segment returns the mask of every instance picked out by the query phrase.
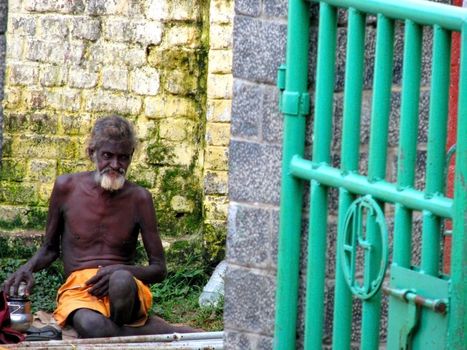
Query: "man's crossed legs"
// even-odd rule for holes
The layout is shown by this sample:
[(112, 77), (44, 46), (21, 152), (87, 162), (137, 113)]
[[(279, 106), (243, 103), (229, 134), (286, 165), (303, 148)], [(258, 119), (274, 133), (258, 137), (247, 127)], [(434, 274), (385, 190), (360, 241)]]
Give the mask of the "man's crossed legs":
[(175, 326), (156, 316), (148, 318), (144, 325), (137, 327), (127, 325), (137, 321), (140, 311), (140, 301), (138, 295), (138, 287), (131, 273), (124, 270), (114, 271), (109, 280), (109, 285), (108, 294), (110, 302), (110, 317), (108, 318), (98, 312), (91, 309), (81, 308), (76, 310), (69, 315), (68, 321), (75, 329), (82, 338), (110, 337), (117, 336), (145, 335), (154, 334), (164, 334), (176, 332), (181, 333), (197, 332), (198, 330), (185, 326)]

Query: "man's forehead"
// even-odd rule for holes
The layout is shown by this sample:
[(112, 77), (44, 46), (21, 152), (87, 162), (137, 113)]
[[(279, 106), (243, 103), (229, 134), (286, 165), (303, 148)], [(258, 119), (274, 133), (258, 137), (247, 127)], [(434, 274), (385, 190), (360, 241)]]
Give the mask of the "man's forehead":
[(126, 153), (131, 154), (133, 151), (132, 145), (130, 140), (108, 140), (101, 142), (100, 146), (97, 151), (107, 151), (115, 153), (117, 152), (120, 153)]

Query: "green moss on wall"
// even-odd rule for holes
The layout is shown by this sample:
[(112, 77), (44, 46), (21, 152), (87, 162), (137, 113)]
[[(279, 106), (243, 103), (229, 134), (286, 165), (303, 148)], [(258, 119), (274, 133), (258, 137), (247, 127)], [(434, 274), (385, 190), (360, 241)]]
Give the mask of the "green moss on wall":
[(24, 224), (22, 218), (19, 216), (17, 216), (10, 220), (5, 220), (0, 218), (0, 229), (8, 230), (12, 230), (20, 228), (24, 226)]
[[(159, 224), (159, 229), (162, 235), (173, 236), (181, 236), (200, 232), (202, 221), (202, 191), (198, 177), (194, 175), (194, 167), (175, 166), (170, 168), (166, 168), (161, 175), (160, 180), (160, 185), (156, 196), (155, 203)], [(192, 204), (180, 208), (174, 207), (174, 197), (178, 196), (184, 198), (185, 202)]]
[(34, 207), (29, 209), (26, 215), (26, 219), (25, 228), (30, 229), (44, 229), (45, 227), (47, 218), (48, 210), (46, 207)]
[(5, 233), (0, 234), (0, 259), (7, 258), (24, 259), (28, 259), (36, 252), (39, 247), (41, 243), (41, 238), (40, 234), (24, 234), (12, 235)]
[(39, 204), (38, 191), (36, 184), (21, 182), (11, 182), (3, 181), (0, 190), (0, 200), (7, 203), (12, 204), (26, 204), (31, 206), (35, 206)]
[(45, 207), (31, 207), (26, 211), (25, 215), (17, 215), (11, 219), (6, 219), (0, 218), (0, 229), (7, 230), (18, 230), (24, 229), (41, 230), (41, 231), (45, 229), (47, 217), (48, 209)]
[(170, 163), (173, 156), (173, 152), (171, 148), (160, 140), (155, 135), (154, 139), (150, 140), (147, 149), (147, 155), (148, 163), (152, 165), (162, 165)]
[(218, 225), (204, 224), (204, 232), (203, 236), (204, 240), (204, 248), (206, 260), (213, 266), (225, 258), (225, 247), (227, 231), (226, 227), (223, 225)]
[(21, 181), (26, 175), (26, 163), (24, 160), (12, 159), (3, 159), (0, 168), (0, 180), (13, 181)]

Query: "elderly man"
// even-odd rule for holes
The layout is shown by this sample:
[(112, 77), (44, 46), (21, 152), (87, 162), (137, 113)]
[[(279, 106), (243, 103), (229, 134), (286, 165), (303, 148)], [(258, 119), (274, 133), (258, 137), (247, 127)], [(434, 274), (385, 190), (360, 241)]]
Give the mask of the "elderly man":
[[(95, 123), (87, 150), (89, 156), (96, 166), (95, 171), (63, 175), (57, 178), (50, 200), (48, 217), (44, 241), (39, 251), (24, 265), (8, 278), (4, 285), (4, 292), (9, 295), (10, 289), (16, 294), (20, 283), (25, 281), (27, 292), (34, 284), (33, 273), (48, 266), (61, 255), (67, 280), (59, 289), (54, 317), (59, 325), (71, 324), (81, 337), (100, 337), (185, 332), (195, 331), (188, 327), (175, 327), (157, 317), (148, 318), (148, 312), (152, 305), (152, 296), (147, 285), (163, 281), (166, 274), (165, 258), (157, 227), (154, 206), (150, 193), (145, 189), (125, 180), (125, 174), (131, 162), (136, 142), (133, 126), (125, 119), (116, 115), (100, 119)], [(140, 233), (149, 259), (147, 267), (134, 265), (137, 240)]]

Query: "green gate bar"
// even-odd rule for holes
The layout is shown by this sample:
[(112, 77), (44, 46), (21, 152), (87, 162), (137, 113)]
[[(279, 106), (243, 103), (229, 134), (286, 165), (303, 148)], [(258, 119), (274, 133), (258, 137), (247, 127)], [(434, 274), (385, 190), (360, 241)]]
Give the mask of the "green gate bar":
[(280, 218), (276, 298), (274, 349), (279, 350), (295, 350), (297, 314), (300, 243), (302, 215), (303, 182), (292, 175), (289, 170), (291, 158), (295, 155), (303, 155), (305, 143), (305, 115), (309, 112), (306, 107), (309, 103), (309, 97), (307, 92), (308, 78), (309, 19), (309, 3), (302, 0), (289, 0), (287, 47), (287, 67), (285, 79), (285, 90), (282, 95), (281, 108), (284, 115), (284, 131), (282, 173), (281, 205)]
[[(324, 290), (325, 282), (327, 219), (328, 187), (320, 184), (316, 181), (311, 181), (308, 249), (306, 295), (305, 324), (305, 349), (316, 349), (320, 347), (322, 342), (324, 314)], [(320, 3), (320, 14), (319, 27), (323, 29), (319, 31), (318, 41), (317, 66), (313, 147), (313, 157), (317, 162), (326, 164), (330, 162), (330, 150), (332, 135), (332, 124), (335, 65), (335, 57), (337, 34), (337, 9), (325, 3)]]
[[(348, 18), (347, 58), (345, 74), (344, 101), (341, 153), (341, 168), (344, 173), (358, 172), (360, 137), (360, 122), (363, 81), (363, 72), (365, 41), (365, 14), (350, 8)], [(350, 349), (351, 333), (351, 325), (349, 321), (352, 316), (352, 295), (345, 280), (343, 272), (340, 267), (342, 263), (340, 253), (341, 249), (336, 244), (336, 262), (333, 323), (333, 349)], [(339, 210), (337, 236), (337, 242), (341, 242), (343, 233), (346, 212), (355, 197), (344, 188), (339, 187)]]
[[(377, 21), (377, 29), (373, 93), (369, 152), (368, 175), (369, 181), (372, 182), (385, 179), (386, 173), (387, 148), (389, 124), (389, 118), (391, 107), (391, 94), (392, 78), (394, 31), (394, 21), (381, 14), (378, 14)], [(373, 298), (363, 301), (362, 310), (362, 319), (361, 348), (365, 350), (377, 349), (379, 341), (379, 332), (381, 313), (381, 290)], [(368, 231), (368, 240), (373, 241), (377, 240), (377, 228), (374, 220), (369, 224)], [(376, 264), (371, 265), (370, 275), (372, 280), (380, 267)], [(376, 261), (380, 260), (381, 251), (373, 251)], [(379, 203), (383, 206), (382, 202)]]
[(454, 187), (454, 199), (455, 197), (453, 228), (451, 259), (451, 294), (449, 318), (448, 339), (447, 349), (464, 349), (467, 342), (466, 332), (467, 318), (467, 269), (466, 265), (467, 257), (467, 185), (466, 181), (467, 177), (467, 21), (462, 26), (459, 89), (457, 135), (456, 167)]
[[(425, 191), (428, 199), (435, 194), (443, 194), (445, 186), (446, 147), (447, 125), (449, 94), (451, 37), (450, 32), (436, 25), (433, 30), (433, 51), (429, 123), (427, 153), (426, 170), (426, 182)], [(440, 251), (441, 225), (441, 219), (427, 211), (423, 211), (422, 240), (421, 271), (430, 275), (439, 276)]]
[[(405, 36), (402, 84), (401, 109), (398, 162), (397, 184), (399, 189), (410, 188), (414, 186), (415, 178), (416, 154), (418, 130), (419, 123), (418, 119), (420, 92), (421, 70), (422, 38), (422, 30), (421, 26), (408, 19), (405, 23)], [(411, 263), (412, 242), (412, 211), (400, 203), (396, 203), (395, 214), (393, 263), (403, 267), (410, 267)]]

